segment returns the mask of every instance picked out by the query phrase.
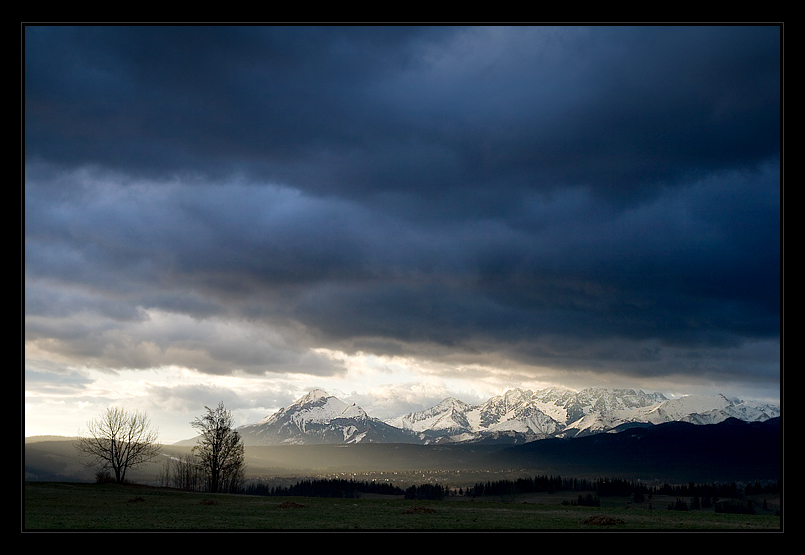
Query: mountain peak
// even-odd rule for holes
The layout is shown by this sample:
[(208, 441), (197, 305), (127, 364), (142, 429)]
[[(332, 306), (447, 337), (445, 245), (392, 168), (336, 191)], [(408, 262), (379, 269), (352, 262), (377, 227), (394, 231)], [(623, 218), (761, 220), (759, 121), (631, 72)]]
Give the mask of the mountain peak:
[(298, 399), (296, 403), (301, 405), (315, 401), (322, 398), (329, 398), (330, 396), (327, 392), (321, 389), (316, 388), (311, 390), (305, 395), (299, 399)]
[(238, 428), (247, 444), (266, 445), (289, 444), (316, 444), (335, 443), (339, 444), (369, 442), (410, 442), (411, 438), (409, 434), (368, 416), (366, 412), (355, 403), (347, 403), (318, 388), (312, 390), (292, 404), (254, 424)]
[(453, 397), (448, 397), (443, 400), (434, 407), (434, 409), (466, 409), (469, 405), (460, 400)]

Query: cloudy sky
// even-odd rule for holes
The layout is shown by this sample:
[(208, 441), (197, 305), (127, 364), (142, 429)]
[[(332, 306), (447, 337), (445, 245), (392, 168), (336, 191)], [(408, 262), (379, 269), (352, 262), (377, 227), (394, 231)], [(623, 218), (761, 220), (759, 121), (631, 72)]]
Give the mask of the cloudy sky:
[(779, 400), (781, 391), (781, 27), (666, 27), (46, 27), (24, 26), (24, 434), (72, 434), (111, 403), (148, 413), (166, 443), (193, 436), (189, 421), (223, 400), (240, 424), (252, 423), (318, 386), (383, 418), (431, 406), (449, 395), (474, 403), (514, 387), (634, 387), (675, 395), (718, 392), (748, 398)]

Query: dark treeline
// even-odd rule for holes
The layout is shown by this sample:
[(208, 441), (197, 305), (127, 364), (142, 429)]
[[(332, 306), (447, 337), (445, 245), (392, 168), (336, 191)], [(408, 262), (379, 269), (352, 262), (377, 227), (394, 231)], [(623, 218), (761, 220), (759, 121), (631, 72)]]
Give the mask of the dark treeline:
[(491, 481), (484, 483), (478, 483), (467, 489), (466, 494), (473, 497), (488, 496), (513, 495), (531, 493), (552, 493), (562, 491), (594, 492), (601, 496), (630, 496), (636, 492), (649, 493), (648, 488), (644, 484), (618, 479), (600, 479), (592, 480), (581, 478), (563, 478), (559, 476), (551, 476), (543, 475), (530, 478), (520, 478), (514, 481), (509, 480)]
[(365, 494), (402, 495), (407, 499), (429, 499), (436, 500), (443, 499), (449, 492), (444, 486), (427, 484), (421, 485), (413, 485), (405, 489), (387, 483), (383, 483), (338, 479), (320, 479), (318, 480), (302, 480), (291, 486), (271, 486), (254, 482), (246, 484), (243, 489), (243, 493), (252, 495), (275, 496), (329, 497), (338, 498), (353, 498)]
[(485, 483), (477, 483), (466, 490), (465, 495), (475, 497), (487, 496), (514, 495), (526, 493), (551, 493), (559, 491), (593, 491), (592, 483), (585, 479), (566, 478), (564, 479), (559, 476), (537, 476), (532, 478), (520, 478), (514, 481), (509, 480), (489, 481)]
[(436, 484), (425, 484), (417, 486), (410, 486), (405, 491), (405, 499), (418, 499), (441, 500), (448, 494), (448, 489), (443, 486)]
[(660, 495), (681, 496), (685, 496), (689, 497), (694, 496), (716, 498), (720, 497), (725, 498), (742, 498), (747, 495), (759, 495), (763, 494), (767, 495), (780, 493), (781, 489), (780, 481), (773, 483), (762, 484), (758, 482), (750, 483), (742, 486), (734, 482), (729, 483), (711, 484), (698, 484), (690, 483), (686, 485), (671, 485), (665, 484), (661, 486), (651, 489), (651, 492)]
[(459, 495), (476, 497), (491, 496), (512, 496), (531, 493), (551, 493), (563, 491), (590, 492), (585, 495), (579, 495), (575, 505), (598, 506), (600, 497), (630, 497), (636, 502), (650, 500), (655, 495), (677, 497), (676, 503), (671, 503), (667, 508), (675, 510), (686, 510), (712, 507), (718, 512), (755, 512), (751, 501), (744, 503), (739, 501), (750, 495), (771, 495), (781, 492), (781, 482), (761, 484), (757, 482), (740, 485), (736, 483), (684, 484), (666, 484), (651, 486), (641, 482), (614, 478), (589, 479), (542, 475), (511, 480), (488, 481), (466, 488), (453, 489), (437, 484), (412, 485), (404, 489), (389, 483), (336, 479), (302, 480), (291, 486), (272, 486), (256, 481), (246, 483), (239, 492), (250, 495), (354, 498), (364, 494), (402, 495), (407, 499), (421, 499), (440, 500), (450, 495)]
[(404, 490), (391, 484), (340, 479), (321, 479), (319, 480), (302, 480), (291, 486), (277, 486), (271, 487), (267, 485), (253, 482), (246, 484), (243, 489), (243, 493), (253, 495), (276, 496), (332, 497), (337, 498), (351, 498), (368, 493), (394, 495), (404, 495)]
[(491, 481), (484, 483), (478, 483), (467, 489), (465, 495), (476, 497), (485, 496), (501, 496), (531, 493), (551, 493), (561, 491), (587, 491), (594, 492), (601, 497), (634, 497), (637, 501), (654, 495), (685, 496), (690, 497), (694, 496), (711, 499), (724, 498), (741, 498), (745, 495), (772, 494), (780, 492), (780, 483), (767, 484), (751, 483), (742, 487), (736, 483), (699, 484), (691, 483), (684, 485), (665, 484), (658, 486), (650, 486), (643, 483), (614, 478), (601, 478), (593, 480), (573, 478), (563, 478), (559, 476), (536, 476), (532, 478), (520, 478), (514, 481), (509, 480)]

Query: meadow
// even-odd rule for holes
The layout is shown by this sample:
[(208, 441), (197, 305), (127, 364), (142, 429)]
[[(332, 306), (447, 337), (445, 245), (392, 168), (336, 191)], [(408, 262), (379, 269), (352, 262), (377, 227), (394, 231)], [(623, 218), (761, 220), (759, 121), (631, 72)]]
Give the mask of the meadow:
[(301, 497), (269, 497), (237, 494), (211, 494), (148, 486), (52, 482), (26, 482), (24, 486), (23, 531), (94, 530), (204, 531), (243, 530), (355, 530), (368, 531), (401, 530), (422, 531), (483, 530), (580, 530), (603, 531), (658, 530), (701, 530), (724, 531), (751, 530), (782, 531), (781, 517), (769, 514), (743, 515), (717, 513), (703, 510), (673, 511), (666, 508), (673, 499), (656, 496), (650, 503), (630, 504), (626, 499), (608, 498), (598, 507), (571, 506), (569, 502), (575, 497), (572, 493), (530, 496), (507, 500), (459, 498), (449, 498), (441, 501), (409, 500), (391, 496), (380, 496), (344, 499)]

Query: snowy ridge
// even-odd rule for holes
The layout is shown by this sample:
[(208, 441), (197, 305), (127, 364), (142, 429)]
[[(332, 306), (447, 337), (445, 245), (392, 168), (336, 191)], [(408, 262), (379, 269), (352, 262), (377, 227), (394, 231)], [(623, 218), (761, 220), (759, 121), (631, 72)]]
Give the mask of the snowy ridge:
[[(554, 387), (536, 391), (513, 389), (480, 405), (470, 407), (464, 404), (466, 417), (461, 419), (470, 425), (451, 439), (455, 441), (478, 440), (495, 433), (507, 432), (520, 435), (522, 440), (527, 441), (560, 435), (569, 425), (574, 435), (583, 429), (585, 433), (597, 433), (633, 420), (636, 408), (652, 407), (667, 398), (661, 394), (630, 390), (615, 390), (599, 388), (589, 388), (578, 392), (565, 388)], [(441, 404), (420, 413), (413, 413), (401, 418), (386, 420), (389, 424), (405, 428), (423, 434), (433, 434), (432, 419), (424, 418), (443, 406)], [(456, 411), (456, 404), (451, 404), (451, 410)], [(458, 416), (453, 411), (452, 418), (458, 420)], [(629, 411), (618, 415), (617, 411)]]
[(468, 432), (472, 429), (467, 416), (472, 407), (462, 401), (452, 398), (447, 398), (435, 406), (424, 411), (411, 413), (385, 421), (389, 425), (408, 430), (432, 433), (436, 435), (448, 434), (453, 435)]
[(655, 405), (667, 400), (665, 396), (657, 393), (647, 394), (641, 390), (623, 389), (588, 388), (580, 391), (568, 399), (566, 403), (567, 415), (564, 425), (572, 427), (577, 422), (591, 415), (587, 420), (596, 420), (595, 414), (602, 414), (605, 421), (617, 414), (628, 419), (629, 411)]
[(723, 395), (692, 395), (670, 400), (662, 394), (629, 389), (588, 388), (577, 392), (566, 388), (555, 387), (540, 390), (512, 389), (479, 405), (470, 405), (454, 398), (447, 398), (431, 408), (382, 421), (371, 417), (359, 406), (347, 403), (319, 389), (314, 389), (290, 405), (253, 424), (238, 428), (248, 444), (270, 445), (278, 444), (386, 442), (413, 443), (457, 443), (487, 441), (526, 442), (552, 437), (573, 437), (615, 431), (621, 426), (633, 424), (659, 424), (676, 420), (696, 424), (715, 424), (732, 417), (747, 421), (763, 421), (780, 416), (780, 407), (758, 402), (727, 398)]
[(781, 415), (779, 407), (752, 401), (730, 400), (721, 394), (712, 396), (705, 396), (693, 395), (669, 401), (659, 405), (647, 415), (646, 421), (654, 423), (677, 420), (698, 424), (712, 424), (719, 423), (731, 417), (746, 421), (764, 421)]
[(319, 389), (314, 389), (290, 405), (261, 420), (256, 423), (238, 428), (247, 445), (307, 444), (344, 444), (366, 442), (411, 442), (410, 434), (386, 424), (377, 419), (369, 417), (363, 409), (355, 404), (349, 404)]
[[(666, 399), (659, 393), (652, 396), (627, 395), (624, 403), (608, 401), (602, 405), (598, 404), (588, 408), (584, 416), (567, 424), (562, 434), (566, 437), (574, 437), (610, 431), (625, 424), (635, 423), (658, 424), (676, 421), (687, 422), (695, 424), (716, 424), (732, 417), (747, 421), (764, 421), (781, 415), (779, 407), (751, 401), (731, 400), (720, 394), (714, 395), (691, 395), (673, 399)], [(657, 403), (640, 405), (653, 397), (665, 399)]]
[(691, 395), (671, 400), (661, 403), (644, 414), (645, 421), (653, 423), (660, 423), (670, 421), (680, 421), (693, 415), (715, 412), (717, 413), (726, 410), (732, 403), (724, 396), (720, 394), (711, 396), (695, 395)]
[(337, 418), (367, 418), (365, 411), (354, 404), (350, 405), (316, 388), (289, 406), (262, 420), (254, 425), (270, 425), (287, 418), (298, 426), (300, 430), (304, 432), (305, 426), (312, 423), (319, 424), (325, 424)]
[(534, 394), (531, 390), (513, 389), (500, 396), (494, 397), (472, 411), (471, 419), (476, 425), (474, 431), (482, 434), (493, 432), (515, 432), (528, 435), (528, 439), (538, 439), (550, 436), (561, 428), (561, 423), (554, 419), (541, 409), (540, 403), (534, 398)]

